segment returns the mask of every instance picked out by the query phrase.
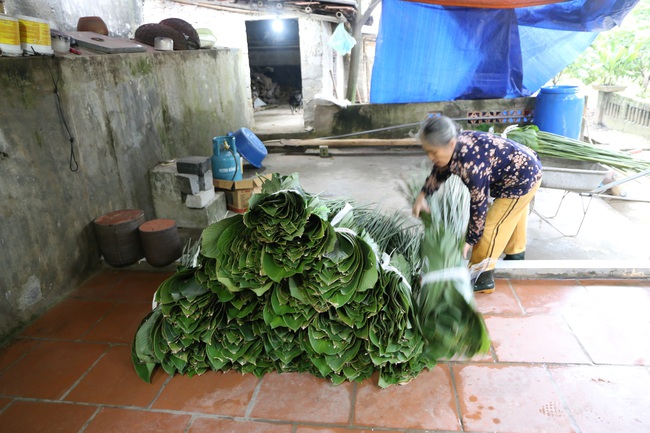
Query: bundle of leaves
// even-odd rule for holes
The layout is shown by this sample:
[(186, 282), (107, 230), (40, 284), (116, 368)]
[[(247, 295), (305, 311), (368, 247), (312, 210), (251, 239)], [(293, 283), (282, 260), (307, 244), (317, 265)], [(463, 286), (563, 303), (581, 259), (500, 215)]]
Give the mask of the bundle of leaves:
[(232, 368), (243, 373), (251, 373), (258, 377), (275, 370), (275, 366), (269, 354), (265, 351), (264, 342), (261, 336), (267, 333), (268, 327), (262, 319), (246, 321), (231, 321), (227, 323), (206, 347), (206, 353), (211, 367), (215, 370), (225, 371)]
[(260, 295), (271, 288), (273, 281), (268, 275), (262, 272), (262, 248), (257, 247), (253, 231), (246, 227), (240, 214), (233, 217), (224, 219), (210, 226), (203, 231), (202, 240), (201, 254), (207, 261), (205, 268), (206, 278), (215, 279), (226, 287), (230, 292), (237, 292), (249, 289)]
[[(415, 278), (419, 274), (420, 264), (420, 244), (422, 236), (422, 225), (400, 213), (392, 213), (388, 214), (378, 211), (376, 206), (351, 202), (346, 200), (330, 200), (325, 203), (330, 209), (329, 219), (333, 221), (338, 216), (341, 220), (335, 224), (340, 227), (346, 227), (358, 233), (367, 233), (367, 239), (371, 240), (376, 252), (384, 252), (390, 255), (396, 253), (403, 256), (407, 263), (405, 271), (410, 273), (409, 278)], [(406, 196), (408, 201), (409, 197), (402, 184), (402, 191)]]
[(262, 185), (262, 191), (251, 198), (248, 209), (243, 218), (243, 224), (251, 230), (251, 237), (264, 246), (260, 251), (262, 256), (261, 265), (265, 274), (274, 281), (278, 282), (285, 278), (302, 272), (325, 253), (333, 248), (335, 240), (333, 228), (327, 222), (327, 208), (317, 196), (305, 193), (299, 184), (297, 173), (289, 176), (274, 176)]
[(326, 202), (300, 189), (296, 175), (284, 177), (277, 175), (263, 185), (262, 193), (254, 195), (247, 213), (219, 221), (203, 231), (200, 248), (189, 249), (178, 272), (160, 285), (155, 297), (158, 306), (143, 321), (134, 338), (132, 356), (136, 372), (147, 382), (158, 364), (169, 374), (200, 374), (209, 369), (223, 371), (231, 369), (260, 376), (271, 371), (309, 372), (337, 384), (347, 380), (364, 380), (379, 371), (379, 385), (383, 387), (410, 380), (424, 369), (436, 365), (417, 312), (422, 310), (412, 292), (421, 264), (419, 256), (421, 231), (398, 214), (387, 216), (378, 210), (337, 201)]
[(323, 299), (337, 309), (353, 299), (356, 294), (373, 288), (377, 281), (377, 266), (376, 257), (371, 247), (360, 237), (350, 230), (342, 229), (337, 229), (335, 247), (329, 252), (324, 254), (320, 260), (314, 262), (310, 272), (304, 275), (303, 284), (304, 289), (315, 296)]
[(136, 371), (140, 377), (148, 381), (157, 365), (161, 365), (168, 374), (172, 375), (176, 372), (189, 375), (201, 374), (208, 370), (210, 366), (205, 350), (206, 343), (212, 342), (214, 333), (227, 322), (225, 306), (216, 296), (194, 278), (194, 270), (182, 270), (163, 282), (156, 293), (155, 301), (158, 305), (142, 322), (134, 338), (132, 349), (132, 357)]
[[(489, 350), (490, 342), (486, 327), (482, 317), (476, 310), (470, 273), (463, 258), (463, 249), (465, 242), (469, 217), (469, 191), (458, 176), (453, 175), (445, 181), (437, 192), (427, 198), (429, 211), (420, 213), (424, 226), (424, 235), (420, 246), (422, 278), (418, 281), (414, 289), (414, 295), (420, 332), (426, 343), (424, 350), (426, 357), (435, 359), (450, 358), (456, 355), (470, 357)], [(419, 192), (417, 185), (422, 185), (422, 175), (416, 176), (406, 188), (413, 203)]]

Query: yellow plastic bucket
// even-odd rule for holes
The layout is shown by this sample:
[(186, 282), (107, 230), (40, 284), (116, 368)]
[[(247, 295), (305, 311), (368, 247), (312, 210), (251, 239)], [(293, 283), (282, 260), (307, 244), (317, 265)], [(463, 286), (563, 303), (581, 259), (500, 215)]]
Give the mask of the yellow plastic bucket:
[(19, 22), (17, 18), (11, 17), (0, 13), (0, 54), (6, 56), (20, 56), (22, 52), (19, 27)]
[(32, 17), (17, 15), (19, 23), (21, 47), (28, 54), (34, 54), (34, 51), (39, 54), (52, 54), (51, 39), (49, 23), (44, 20)]

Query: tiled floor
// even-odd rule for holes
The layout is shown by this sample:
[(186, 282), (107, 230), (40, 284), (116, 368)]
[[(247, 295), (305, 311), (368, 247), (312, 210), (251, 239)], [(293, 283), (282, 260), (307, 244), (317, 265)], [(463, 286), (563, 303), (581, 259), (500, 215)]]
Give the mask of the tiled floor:
[(0, 352), (0, 432), (22, 433), (41, 432), (132, 432), (199, 433), (203, 432), (336, 433), (441, 431), (538, 433), (543, 432), (650, 432), (650, 281), (536, 280), (497, 280), (497, 292), (477, 297), (493, 342), (491, 354), (475, 360), (444, 362), (405, 385), (379, 389), (375, 380), (336, 386), (307, 374), (270, 374), (261, 379), (233, 372), (223, 373), (210, 372), (199, 377), (169, 376), (159, 369), (150, 385), (141, 381), (132, 369), (129, 346), (135, 330), (151, 306), (152, 293), (168, 274), (128, 271), (104, 271), (36, 321)]

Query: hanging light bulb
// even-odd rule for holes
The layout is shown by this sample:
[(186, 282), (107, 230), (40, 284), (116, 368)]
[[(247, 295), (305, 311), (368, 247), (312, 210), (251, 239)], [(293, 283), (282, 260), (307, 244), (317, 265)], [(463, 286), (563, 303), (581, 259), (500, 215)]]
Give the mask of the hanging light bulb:
[(283, 24), (282, 20), (276, 17), (273, 21), (272, 25), (272, 29), (276, 32), (282, 32), (283, 30)]

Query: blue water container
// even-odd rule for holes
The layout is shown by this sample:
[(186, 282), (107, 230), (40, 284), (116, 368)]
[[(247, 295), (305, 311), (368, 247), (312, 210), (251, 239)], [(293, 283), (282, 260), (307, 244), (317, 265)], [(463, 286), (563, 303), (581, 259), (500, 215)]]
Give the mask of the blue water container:
[(534, 124), (538, 126), (540, 130), (575, 139), (580, 139), (584, 110), (585, 100), (584, 96), (580, 94), (578, 86), (563, 85), (561, 86), (554, 86), (542, 87), (536, 99), (534, 118)]
[(218, 136), (213, 138), (213, 154), (211, 158), (212, 173), (214, 179), (233, 181), (242, 180), (242, 162), (240, 156), (237, 152), (234, 136)]

